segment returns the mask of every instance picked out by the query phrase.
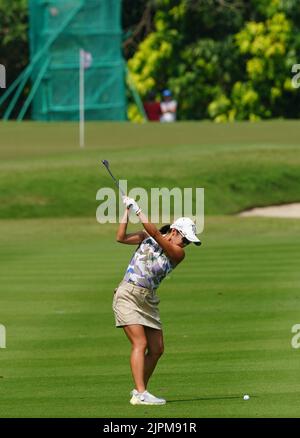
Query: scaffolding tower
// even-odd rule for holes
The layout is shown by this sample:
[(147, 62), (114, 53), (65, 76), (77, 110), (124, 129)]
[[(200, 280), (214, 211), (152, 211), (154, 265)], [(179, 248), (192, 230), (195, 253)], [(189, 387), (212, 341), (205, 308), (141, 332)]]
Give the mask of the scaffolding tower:
[(8, 89), (0, 100), (0, 105), (10, 96), (12, 96), (4, 114), (4, 120), (9, 119), (27, 82), (31, 79), (31, 86), (30, 91), (18, 115), (18, 120), (22, 120), (31, 105), (31, 119), (36, 120), (52, 121), (59, 120), (79, 120), (80, 92), (80, 53), (85, 55), (84, 73), (84, 108), (86, 120), (126, 120), (125, 75), (125, 64), (121, 51), (122, 34), (121, 25), (121, 0), (30, 0), (29, 5), (30, 28), (29, 32), (30, 46), (30, 63), (17, 79)]

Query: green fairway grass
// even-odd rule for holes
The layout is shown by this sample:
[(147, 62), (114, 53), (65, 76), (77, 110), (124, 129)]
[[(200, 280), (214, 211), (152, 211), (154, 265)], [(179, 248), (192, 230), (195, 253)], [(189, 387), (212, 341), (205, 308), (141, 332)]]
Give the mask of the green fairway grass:
[[(7, 327), (7, 350), (0, 350), (0, 417), (228, 417), (299, 416), (299, 351), (291, 348), (291, 326), (299, 322), (299, 273), (300, 221), (292, 220), (229, 218), (221, 216), (207, 218), (203, 247), (187, 247), (185, 260), (160, 287), (161, 308), (166, 348), (149, 389), (169, 401), (162, 408), (129, 405), (129, 392), (133, 387), (129, 365), (129, 342), (121, 330), (115, 328), (111, 308), (113, 289), (121, 279), (134, 247), (119, 244), (114, 241), (115, 226), (103, 227), (88, 219), (74, 219), (1, 221), (0, 271), (1, 281), (1, 322)], [(244, 393), (251, 394), (249, 402), (242, 399)]]
[[(300, 123), (279, 121), (220, 125), (209, 123), (144, 124), (92, 123), (87, 125), (87, 148), (80, 150), (78, 144), (78, 125), (70, 123), (0, 123), (0, 321), (7, 329), (7, 349), (0, 349), (0, 417), (275, 417), (298, 417), (300, 392), (299, 371), (300, 350), (291, 348), (292, 326), (300, 323), (299, 310), (300, 288), (300, 219), (243, 218), (233, 215), (247, 207), (300, 201)], [(122, 330), (115, 328), (111, 305), (114, 289), (121, 280), (135, 247), (115, 242), (117, 224), (98, 224), (95, 217), (97, 205), (96, 195), (98, 188), (114, 186), (105, 169), (100, 166), (100, 159), (108, 159), (116, 176), (128, 180), (129, 187), (205, 187), (205, 228), (201, 237), (202, 247), (192, 245), (186, 248), (186, 259), (164, 281), (159, 289), (161, 316), (164, 330), (165, 352), (150, 383), (149, 391), (168, 400), (167, 405), (159, 407), (130, 406), (129, 393), (133, 388), (129, 363), (130, 345)], [(139, 225), (129, 224), (129, 231), (140, 229)], [(243, 394), (250, 394), (250, 401), (243, 401)]]
[(101, 164), (101, 159), (109, 160), (114, 174), (119, 178), (128, 180), (128, 188), (143, 187), (148, 190), (152, 187), (204, 187), (206, 192), (205, 208), (206, 214), (232, 214), (254, 206), (292, 202), (299, 200), (300, 175), (300, 122), (276, 122), (244, 123), (221, 125), (206, 122), (202, 123), (152, 124), (139, 125), (110, 123), (87, 123), (87, 147), (81, 151), (78, 145), (78, 125), (70, 123), (37, 124), (31, 123), (1, 123), (0, 156), (0, 218), (61, 217), (90, 217), (95, 214), (96, 192), (101, 187), (115, 187)]

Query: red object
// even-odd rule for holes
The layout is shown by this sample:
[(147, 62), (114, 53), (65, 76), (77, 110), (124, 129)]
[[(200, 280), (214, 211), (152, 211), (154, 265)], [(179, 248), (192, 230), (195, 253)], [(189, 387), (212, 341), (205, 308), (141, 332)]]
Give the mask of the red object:
[(147, 117), (149, 121), (158, 121), (160, 120), (161, 112), (160, 103), (155, 101), (151, 101), (153, 102), (146, 102), (144, 103), (144, 107)]

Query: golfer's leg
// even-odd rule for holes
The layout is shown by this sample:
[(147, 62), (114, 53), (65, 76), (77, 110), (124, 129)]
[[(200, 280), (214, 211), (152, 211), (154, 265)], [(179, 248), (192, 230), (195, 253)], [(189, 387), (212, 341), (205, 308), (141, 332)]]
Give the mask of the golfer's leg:
[(132, 347), (131, 353), (130, 362), (133, 378), (135, 383), (135, 387), (138, 392), (145, 392), (146, 386), (144, 380), (145, 354), (147, 346), (147, 340), (145, 334), (144, 327), (141, 325), (131, 325), (123, 327), (125, 332), (131, 343)]
[(147, 384), (154, 370), (159, 359), (164, 351), (163, 333), (162, 330), (152, 329), (154, 328), (145, 327), (145, 331), (147, 342), (147, 353), (145, 357), (145, 362), (144, 379), (145, 385), (147, 388)]

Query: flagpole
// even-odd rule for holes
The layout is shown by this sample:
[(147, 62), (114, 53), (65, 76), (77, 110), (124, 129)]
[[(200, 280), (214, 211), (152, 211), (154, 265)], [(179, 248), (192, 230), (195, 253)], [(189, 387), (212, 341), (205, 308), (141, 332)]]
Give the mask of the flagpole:
[(85, 145), (85, 110), (84, 81), (84, 50), (80, 49), (79, 54), (79, 136), (79, 140), (80, 146), (82, 149)]

